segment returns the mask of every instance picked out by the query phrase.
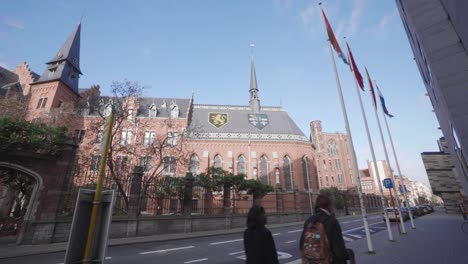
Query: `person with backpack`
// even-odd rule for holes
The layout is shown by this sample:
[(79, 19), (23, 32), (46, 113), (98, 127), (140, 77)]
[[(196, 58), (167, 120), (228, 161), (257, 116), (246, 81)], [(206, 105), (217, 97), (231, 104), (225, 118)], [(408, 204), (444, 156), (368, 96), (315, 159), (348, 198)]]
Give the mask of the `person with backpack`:
[(244, 233), (244, 246), (247, 264), (279, 264), (275, 243), (271, 232), (265, 227), (266, 221), (266, 217), (264, 207), (255, 204), (249, 211), (247, 218), (247, 228)]
[(354, 253), (351, 249), (347, 249), (344, 242), (340, 225), (334, 214), (334, 205), (329, 197), (321, 194), (317, 197), (315, 205), (315, 214), (307, 219), (304, 224), (304, 228), (300, 240), (300, 248), (304, 264), (346, 264), (348, 259), (353, 264), (355, 263), (354, 257)]

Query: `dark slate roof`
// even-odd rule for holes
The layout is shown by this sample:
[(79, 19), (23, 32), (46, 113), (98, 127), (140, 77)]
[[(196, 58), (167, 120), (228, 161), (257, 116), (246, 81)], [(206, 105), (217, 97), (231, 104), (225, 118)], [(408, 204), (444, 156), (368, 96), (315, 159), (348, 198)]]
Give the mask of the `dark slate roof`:
[[(155, 104), (157, 111), (157, 117), (169, 117), (170, 113), (169, 106), (170, 108), (171, 103), (175, 103), (179, 109), (179, 118), (187, 118), (187, 115), (190, 99), (172, 98), (165, 98), (147, 97), (139, 98), (140, 106), (138, 110), (137, 116), (148, 116), (148, 112), (149, 108), (152, 104)], [(163, 107), (165, 103), (166, 107)]]
[(9, 70), (0, 66), (0, 96), (5, 96), (9, 89), (20, 89), (21, 85), (20, 87), (19, 79), (18, 75), (13, 72), (9, 71)]
[[(292, 141), (301, 141), (310, 142), (292, 119), (289, 116), (287, 112), (280, 107), (262, 107), (259, 114), (267, 114), (269, 124), (260, 129), (249, 122), (249, 114), (254, 114), (252, 110), (249, 106), (217, 105), (194, 105), (192, 116), (188, 131), (188, 137), (192, 139), (199, 139), (203, 140), (210, 139), (217, 140), (217, 139), (240, 140), (268, 140), (279, 141), (283, 140)], [(218, 128), (208, 121), (210, 113), (218, 113), (227, 114), (227, 122), (222, 126)]]
[[(171, 103), (175, 103), (179, 109), (179, 118), (187, 118), (187, 115), (190, 99), (170, 98), (142, 97), (138, 99), (140, 106), (137, 112), (137, 117), (148, 117), (148, 111), (151, 105), (154, 103), (157, 109), (157, 113), (156, 118), (168, 118), (170, 115), (170, 110), (169, 110)], [(98, 111), (103, 111), (104, 109), (113, 98), (108, 96), (103, 96), (99, 97), (87, 98), (82, 98), (81, 102), (85, 108), (89, 101), (89, 115), (94, 116), (98, 115)], [(164, 108), (164, 102), (167, 105)], [(113, 100), (113, 103), (117, 103), (117, 102)]]
[(80, 59), (80, 40), (81, 24), (79, 24), (69, 37), (58, 53), (50, 61), (46, 63), (47, 67), (43, 73), (37, 81), (37, 83), (60, 80), (72, 89), (75, 93), (79, 94), (78, 88), (79, 80), (79, 75), (82, 74), (79, 67)]

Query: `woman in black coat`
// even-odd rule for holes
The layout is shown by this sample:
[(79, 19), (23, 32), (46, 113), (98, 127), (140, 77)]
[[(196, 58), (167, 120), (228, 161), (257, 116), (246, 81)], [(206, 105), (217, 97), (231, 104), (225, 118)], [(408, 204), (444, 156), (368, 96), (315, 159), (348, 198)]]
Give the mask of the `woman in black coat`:
[(247, 221), (247, 228), (244, 233), (244, 246), (245, 252), (247, 259), (246, 264), (279, 264), (275, 244), (271, 232), (265, 227), (266, 221), (265, 211), (263, 207), (256, 205), (254, 205), (250, 210), (248, 214)]

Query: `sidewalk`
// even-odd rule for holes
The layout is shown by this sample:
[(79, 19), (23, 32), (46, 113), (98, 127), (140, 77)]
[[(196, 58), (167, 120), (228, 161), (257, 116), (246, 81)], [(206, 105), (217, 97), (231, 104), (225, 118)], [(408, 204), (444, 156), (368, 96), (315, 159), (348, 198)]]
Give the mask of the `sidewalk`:
[[(386, 264), (410, 263), (441, 264), (445, 263), (449, 264), (468, 263), (468, 235), (462, 232), (461, 227), (463, 220), (462, 215), (448, 215), (442, 212), (435, 212), (415, 219), (415, 223), (416, 229), (411, 229), (410, 221), (406, 221), (407, 235), (399, 235), (395, 225), (393, 232), (396, 242), (392, 242), (388, 241), (388, 233), (384, 231), (372, 235), (373, 248), (376, 254), (367, 254), (368, 249), (367, 242), (365, 238), (347, 244), (347, 246), (353, 249), (356, 255), (356, 262), (360, 264), (369, 264), (373, 263)], [(468, 233), (468, 222), (464, 227)]]

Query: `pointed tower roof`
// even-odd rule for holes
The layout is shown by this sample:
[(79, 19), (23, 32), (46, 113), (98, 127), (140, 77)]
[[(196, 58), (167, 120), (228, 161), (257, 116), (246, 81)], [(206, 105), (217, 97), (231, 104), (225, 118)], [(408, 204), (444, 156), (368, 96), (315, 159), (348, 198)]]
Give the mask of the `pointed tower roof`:
[(249, 89), (250, 95), (250, 99), (249, 103), (251, 108), (254, 113), (259, 113), (260, 111), (260, 102), (258, 94), (258, 89), (256, 76), (255, 65), (254, 60), (252, 55), (251, 62), (251, 70), (250, 87), (250, 91)]
[(51, 60), (47, 62), (47, 68), (36, 83), (39, 83), (59, 80), (63, 82), (75, 92), (79, 95), (78, 83), (79, 75), (82, 74), (79, 66), (80, 58), (80, 44), (81, 22), (80, 22), (59, 51)]
[(257, 83), (255, 67), (255, 64), (253, 59), (252, 57), (251, 64), (251, 69), (250, 86), (250, 90), (258, 90)]
[(59, 51), (47, 64), (51, 64), (65, 60), (66, 60), (71, 64), (78, 70), (81, 75), (82, 73), (79, 67), (80, 49), (80, 40), (81, 26), (81, 22), (80, 22)]

